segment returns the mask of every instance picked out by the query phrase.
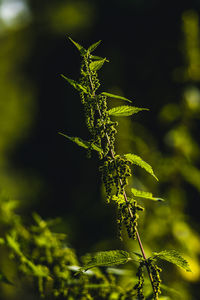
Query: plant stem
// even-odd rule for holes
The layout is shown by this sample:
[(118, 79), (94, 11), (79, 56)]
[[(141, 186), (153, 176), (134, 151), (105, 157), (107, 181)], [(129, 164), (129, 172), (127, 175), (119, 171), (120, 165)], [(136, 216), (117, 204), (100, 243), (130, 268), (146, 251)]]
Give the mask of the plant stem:
[[(148, 274), (152, 287), (154, 293), (155, 295), (155, 291), (153, 283), (153, 278), (148, 265), (147, 263), (147, 259), (141, 239), (138, 231), (136, 227), (136, 235), (139, 246), (144, 260), (145, 260), (145, 264)], [(120, 180), (120, 184), (122, 188), (125, 201), (127, 205), (128, 210), (131, 218), (133, 219), (133, 214), (130, 207), (126, 193), (126, 192), (122, 184), (121, 178)], [(94, 86), (92, 80), (91, 74), (90, 73), (89, 66), (87, 66), (88, 71), (89, 75), (90, 84), (91, 84), (92, 95), (95, 99), (96, 96)], [(114, 159), (115, 156), (113, 150), (111, 146), (109, 137), (107, 133), (105, 133), (108, 144), (110, 149), (111, 157)], [(100, 118), (102, 117), (102, 115), (98, 104), (97, 103), (97, 107)], [(157, 299), (155, 300), (158, 300), (158, 296)]]

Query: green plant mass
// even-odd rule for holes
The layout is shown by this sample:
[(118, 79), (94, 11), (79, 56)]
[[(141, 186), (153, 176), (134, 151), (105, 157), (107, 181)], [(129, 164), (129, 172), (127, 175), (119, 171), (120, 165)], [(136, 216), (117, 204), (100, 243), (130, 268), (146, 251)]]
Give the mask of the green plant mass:
[[(177, 250), (171, 249), (158, 250), (152, 249), (151, 255), (147, 256), (138, 227), (139, 222), (145, 219), (144, 210), (139, 201), (148, 201), (159, 205), (163, 203), (164, 199), (130, 185), (130, 179), (135, 177), (134, 170), (140, 168), (159, 185), (158, 179), (151, 165), (134, 153), (118, 154), (116, 150), (116, 139), (118, 124), (123, 117), (133, 118), (136, 113), (144, 111), (149, 109), (132, 106), (130, 100), (122, 96), (104, 92), (97, 93), (101, 85), (97, 72), (110, 60), (92, 54), (102, 41), (93, 44), (87, 49), (70, 38), (69, 39), (79, 52), (81, 57), (80, 77), (77, 81), (62, 75), (63, 79), (79, 93), (82, 104), (84, 108), (85, 120), (90, 136), (88, 140), (77, 137), (72, 137), (65, 133), (58, 132), (68, 140), (73, 142), (84, 149), (90, 157), (93, 153), (97, 155), (100, 164), (99, 169), (105, 189), (106, 204), (115, 206), (117, 211), (116, 222), (119, 237), (122, 242), (127, 238), (137, 245), (138, 251), (127, 249), (125, 243), (123, 249), (116, 249), (85, 254), (80, 261), (76, 253), (69, 245), (67, 235), (60, 233), (56, 233), (51, 229), (55, 221), (45, 221), (37, 214), (33, 213), (33, 224), (27, 225), (21, 217), (14, 211), (18, 206), (18, 202), (10, 199), (2, 193), (0, 197), (0, 210), (1, 222), (4, 230), (0, 240), (0, 245), (5, 251), (9, 251), (11, 258), (16, 262), (19, 273), (32, 280), (42, 298), (50, 299), (89, 300), (93, 299), (97, 300), (162, 299), (163, 290), (173, 292), (161, 278), (160, 274), (165, 265), (165, 262), (173, 264), (187, 272), (191, 271), (189, 264)], [(0, 282), (11, 286), (14, 284), (7, 274), (0, 268)], [(116, 99), (130, 103), (126, 105), (122, 105), (109, 108), (108, 102)], [(120, 278), (124, 278), (129, 284), (121, 284)], [(121, 268), (123, 264), (127, 269)], [(145, 215), (149, 215), (146, 210)]]
[(144, 299), (148, 296), (143, 291), (143, 286), (146, 280), (143, 269), (146, 268), (152, 289), (152, 299), (158, 299), (161, 292), (161, 281), (160, 276), (161, 268), (157, 266), (157, 257), (169, 261), (186, 270), (190, 271), (189, 265), (176, 250), (165, 250), (152, 256), (147, 258), (138, 230), (138, 223), (139, 213), (144, 210), (137, 202), (138, 197), (149, 199), (155, 201), (163, 201), (163, 199), (154, 197), (151, 193), (131, 188), (131, 194), (128, 190), (128, 180), (132, 175), (132, 168), (136, 165), (142, 168), (148, 173), (158, 180), (151, 166), (140, 157), (132, 153), (124, 154), (120, 155), (116, 153), (115, 144), (118, 122), (112, 120), (112, 116), (119, 117), (126, 117), (147, 109), (126, 105), (115, 107), (109, 110), (107, 103), (108, 98), (117, 98), (122, 100), (132, 102), (124, 97), (105, 92), (99, 93), (96, 91), (100, 88), (100, 83), (97, 72), (108, 60), (104, 58), (93, 56), (91, 53), (99, 46), (100, 41), (92, 45), (86, 49), (70, 38), (71, 41), (79, 51), (82, 59), (80, 72), (81, 76), (78, 82), (70, 79), (62, 75), (80, 94), (81, 101), (84, 107), (86, 124), (90, 133), (90, 141), (83, 141), (79, 138), (70, 137), (66, 135), (66, 137), (80, 146), (88, 149), (89, 155), (93, 149), (98, 152), (101, 165), (100, 169), (106, 192), (106, 198), (108, 203), (113, 202), (116, 204), (118, 211), (117, 223), (119, 228), (119, 235), (122, 240), (122, 226), (125, 225), (128, 236), (131, 239), (137, 240), (141, 254), (133, 260), (130, 254), (121, 250), (117, 250), (101, 252), (91, 255), (87, 255), (87, 259), (84, 266), (79, 271), (85, 271), (94, 267), (123, 264), (137, 259), (138, 265), (138, 270), (136, 275), (138, 278), (138, 283), (132, 286), (132, 297), (136, 299)]

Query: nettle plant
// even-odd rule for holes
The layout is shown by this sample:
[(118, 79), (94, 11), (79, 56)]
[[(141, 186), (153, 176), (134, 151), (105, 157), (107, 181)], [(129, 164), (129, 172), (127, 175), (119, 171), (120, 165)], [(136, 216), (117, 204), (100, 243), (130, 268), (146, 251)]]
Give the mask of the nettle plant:
[[(84, 108), (86, 123), (88, 129), (91, 137), (88, 142), (78, 137), (71, 137), (65, 134), (59, 133), (87, 150), (90, 157), (92, 150), (97, 153), (101, 164), (99, 168), (101, 173), (106, 192), (106, 199), (108, 203), (115, 202), (118, 212), (116, 221), (118, 226), (119, 237), (122, 241), (122, 226), (124, 226), (127, 232), (129, 238), (137, 241), (139, 246), (140, 253), (121, 250), (104, 251), (86, 255), (84, 265), (80, 268), (78, 273), (82, 272), (87, 274), (87, 270), (95, 267), (125, 264), (131, 262), (138, 265), (136, 273), (137, 281), (129, 291), (129, 295), (123, 299), (154, 299), (158, 299), (161, 292), (161, 280), (160, 276), (161, 268), (156, 264), (159, 259), (170, 262), (190, 272), (188, 262), (175, 250), (166, 250), (156, 253), (154, 252), (151, 257), (147, 257), (138, 231), (138, 223), (139, 213), (145, 209), (138, 204), (137, 200), (143, 198), (155, 201), (164, 201), (163, 199), (155, 197), (151, 193), (128, 187), (128, 180), (132, 173), (132, 167), (136, 165), (142, 168), (157, 180), (158, 180), (151, 166), (140, 157), (131, 153), (120, 155), (115, 152), (115, 139), (117, 132), (117, 122), (112, 120), (112, 117), (126, 117), (148, 109), (144, 108), (140, 108), (130, 105), (123, 105), (108, 109), (107, 100), (115, 98), (131, 103), (127, 98), (105, 92), (97, 93), (100, 83), (97, 72), (108, 60), (104, 58), (91, 54), (99, 45), (101, 41), (93, 44), (87, 49), (86, 49), (70, 38), (69, 39), (79, 51), (82, 59), (80, 70), (80, 78), (77, 82), (63, 75), (61, 76), (78, 91)], [(147, 296), (144, 291), (144, 285), (146, 278), (150, 281), (151, 289)]]
[[(0, 190), (0, 227), (1, 231), (0, 242), (0, 249), (3, 253), (5, 262), (0, 270), (0, 282), (9, 285), (9, 289), (14, 289), (14, 294), (19, 293), (12, 280), (5, 275), (10, 273), (9, 266), (6, 262), (12, 258), (15, 262), (14, 271), (17, 283), (23, 274), (27, 280), (27, 288), (30, 284), (30, 277), (36, 285), (40, 295), (46, 299), (91, 300), (103, 300), (158, 299), (162, 289), (171, 293), (172, 289), (161, 283), (160, 275), (161, 269), (157, 264), (158, 260), (168, 261), (190, 272), (188, 262), (175, 250), (164, 250), (153, 254), (148, 258), (146, 254), (139, 234), (137, 225), (139, 214), (143, 209), (136, 200), (144, 198), (155, 201), (163, 201), (163, 199), (154, 197), (151, 193), (138, 190), (128, 186), (128, 179), (132, 174), (132, 166), (136, 165), (144, 169), (157, 180), (151, 166), (138, 156), (131, 153), (118, 155), (115, 150), (115, 139), (117, 132), (117, 123), (112, 120), (112, 116), (125, 117), (146, 109), (127, 105), (119, 106), (108, 110), (107, 103), (107, 98), (117, 98), (131, 103), (131, 101), (123, 97), (105, 92), (97, 93), (100, 83), (96, 72), (109, 60), (90, 54), (99, 46), (100, 41), (90, 46), (87, 50), (70, 38), (72, 42), (80, 52), (82, 58), (79, 81), (75, 81), (62, 75), (79, 93), (85, 111), (86, 123), (91, 136), (90, 140), (86, 141), (78, 137), (71, 137), (62, 133), (61, 134), (78, 145), (86, 149), (89, 155), (93, 152), (97, 153), (101, 163), (100, 170), (105, 187), (107, 203), (116, 203), (118, 212), (116, 221), (118, 226), (119, 237), (122, 241), (124, 233), (122, 227), (127, 231), (128, 237), (138, 242), (139, 252), (119, 250), (102, 251), (86, 255), (82, 258), (83, 264), (81, 265), (75, 251), (69, 247), (68, 239), (65, 234), (53, 232), (51, 228), (55, 221), (51, 220), (45, 221), (37, 214), (33, 213), (33, 224), (29, 225), (15, 211), (19, 204), (17, 201), (10, 199)], [(125, 270), (119, 269), (118, 266), (126, 263), (133, 264), (133, 268)], [(26, 299), (26, 286), (22, 280), (21, 285)], [(120, 284), (119, 278), (125, 278), (126, 284)], [(131, 270), (137, 268), (136, 274)]]

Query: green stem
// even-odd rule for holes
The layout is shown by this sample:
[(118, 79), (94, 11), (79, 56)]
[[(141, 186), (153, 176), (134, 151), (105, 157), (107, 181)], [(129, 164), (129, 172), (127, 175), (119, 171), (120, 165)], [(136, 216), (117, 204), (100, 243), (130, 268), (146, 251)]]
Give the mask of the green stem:
[[(154, 294), (156, 295), (153, 283), (153, 278), (148, 265), (147, 263), (147, 259), (141, 239), (138, 231), (136, 227), (136, 235), (139, 246), (144, 260), (145, 260), (145, 264), (148, 274), (152, 287)], [(133, 220), (133, 214), (130, 207), (126, 193), (126, 192), (122, 184), (121, 178), (120, 180), (120, 184), (122, 188), (125, 201), (127, 205), (130, 216)], [(92, 83), (92, 78), (90, 73), (89, 66), (87, 66), (88, 71), (89, 75), (90, 85), (91, 83), (92, 96), (95, 97), (96, 97), (94, 86), (93, 81)], [(113, 150), (111, 146), (109, 137), (107, 133), (105, 133), (108, 143), (110, 150), (111, 156), (114, 160), (114, 154)], [(97, 103), (97, 107), (100, 118), (102, 117), (102, 115), (99, 107)], [(158, 300), (158, 297), (155, 299)]]

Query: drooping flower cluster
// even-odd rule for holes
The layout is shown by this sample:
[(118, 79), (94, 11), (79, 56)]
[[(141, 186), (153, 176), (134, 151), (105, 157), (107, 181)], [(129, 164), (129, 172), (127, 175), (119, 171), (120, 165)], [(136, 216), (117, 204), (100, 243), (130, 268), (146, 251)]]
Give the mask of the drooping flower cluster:
[(131, 163), (127, 160), (118, 155), (117, 154), (114, 158), (108, 157), (107, 156), (107, 160), (104, 161), (104, 163), (100, 168), (101, 173), (102, 171), (102, 178), (105, 186), (107, 199), (108, 203), (111, 199), (113, 194), (117, 196), (121, 194), (123, 195), (123, 192), (125, 187), (128, 183), (128, 177), (131, 176), (131, 171), (130, 167)]
[[(129, 199), (128, 204), (125, 202), (123, 202), (118, 204), (118, 215), (117, 220), (119, 235), (119, 237), (122, 241), (122, 225), (124, 224), (126, 228), (129, 238), (137, 239), (136, 238), (137, 221), (138, 217), (139, 217), (137, 212), (139, 211), (143, 211), (145, 209), (139, 205), (138, 205), (136, 200), (132, 199), (131, 198), (131, 202)], [(131, 215), (130, 213), (131, 210)]]

